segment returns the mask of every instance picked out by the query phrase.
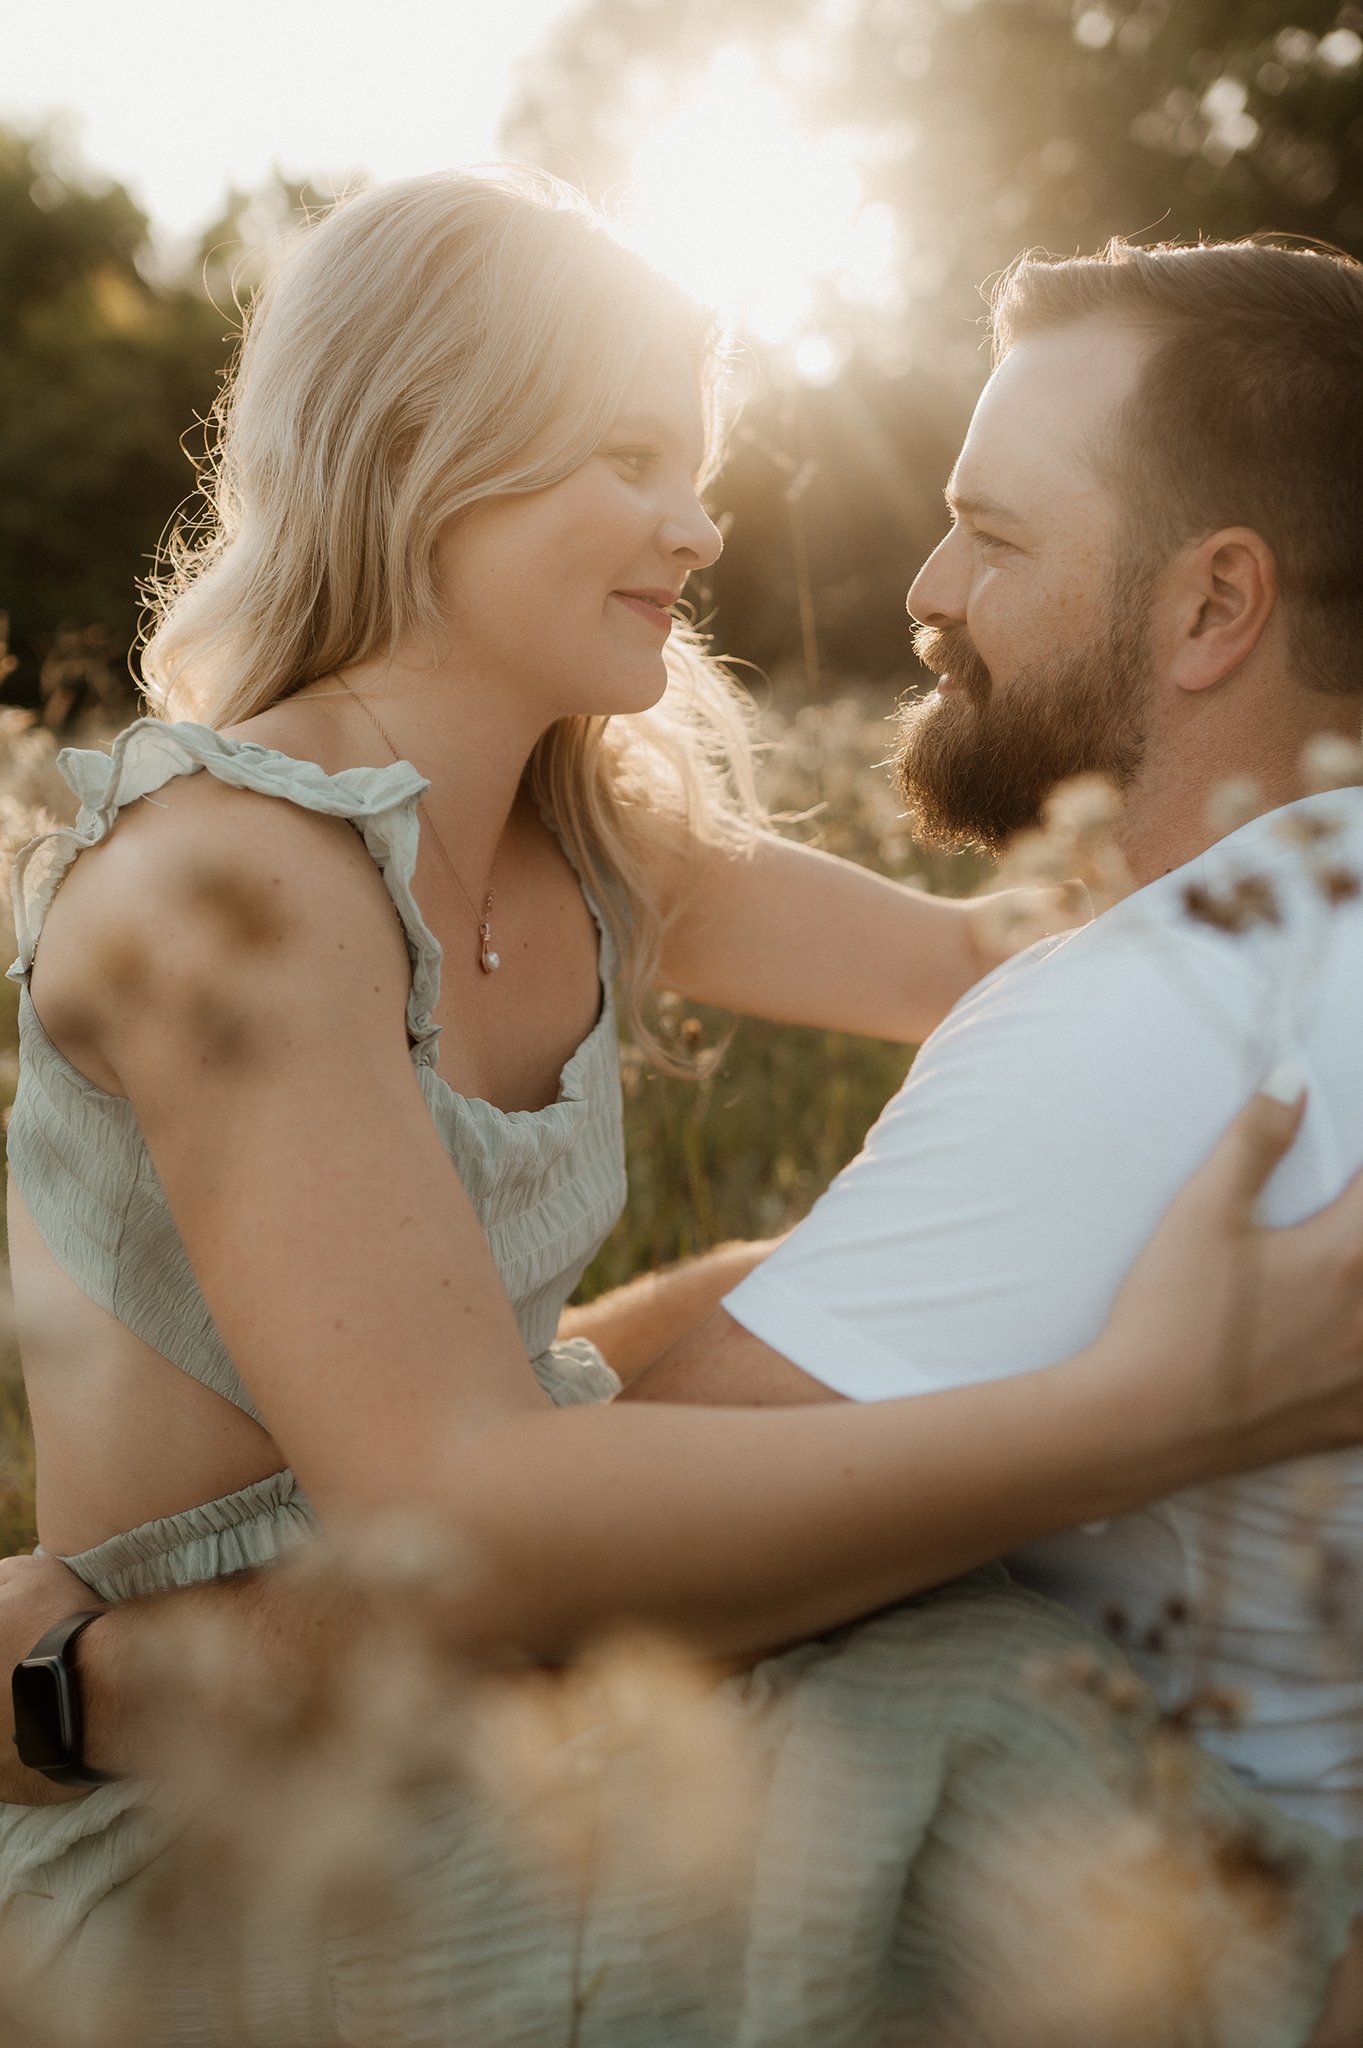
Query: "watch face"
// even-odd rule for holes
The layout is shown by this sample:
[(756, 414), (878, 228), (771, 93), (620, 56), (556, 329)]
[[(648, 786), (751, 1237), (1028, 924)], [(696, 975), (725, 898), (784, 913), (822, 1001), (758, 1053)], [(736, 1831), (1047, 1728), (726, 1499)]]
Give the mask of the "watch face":
[(16, 1744), (21, 1762), (33, 1768), (60, 1766), (71, 1762), (73, 1748), (69, 1698), (65, 1674), (57, 1659), (33, 1659), (14, 1669), (12, 1685)]

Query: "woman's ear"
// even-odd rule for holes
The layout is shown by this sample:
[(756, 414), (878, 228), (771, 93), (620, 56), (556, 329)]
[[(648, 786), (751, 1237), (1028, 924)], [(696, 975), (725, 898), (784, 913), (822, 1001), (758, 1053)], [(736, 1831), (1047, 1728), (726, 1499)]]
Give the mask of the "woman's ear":
[(1174, 567), (1168, 592), (1175, 606), (1177, 637), (1169, 667), (1169, 677), (1176, 687), (1195, 692), (1213, 687), (1237, 670), (1256, 649), (1276, 608), (1278, 593), (1276, 562), (1271, 548), (1253, 528), (1239, 527), (1218, 530), (1186, 551)]

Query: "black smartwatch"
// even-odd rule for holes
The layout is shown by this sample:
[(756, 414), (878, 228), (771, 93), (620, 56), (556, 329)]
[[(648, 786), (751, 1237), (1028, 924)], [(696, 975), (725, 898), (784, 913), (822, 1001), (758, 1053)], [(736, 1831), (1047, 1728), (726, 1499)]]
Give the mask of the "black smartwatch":
[(13, 1670), (12, 1689), (15, 1745), (21, 1762), (62, 1786), (88, 1788), (114, 1781), (110, 1775), (87, 1768), (83, 1760), (84, 1725), (79, 1681), (72, 1657), (73, 1646), (82, 1631), (107, 1610), (102, 1608), (69, 1615), (45, 1632), (31, 1653)]

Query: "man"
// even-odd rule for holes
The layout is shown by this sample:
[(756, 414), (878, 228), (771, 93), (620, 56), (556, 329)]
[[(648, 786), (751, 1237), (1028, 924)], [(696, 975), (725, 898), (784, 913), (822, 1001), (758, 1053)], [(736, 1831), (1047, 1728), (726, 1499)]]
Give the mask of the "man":
[[(1363, 267), (1323, 255), (1248, 244), (1180, 250), (1111, 249), (1104, 258), (1015, 265), (994, 300), (997, 362), (946, 492), (954, 524), (909, 591), (918, 651), (942, 680), (904, 719), (899, 769), (903, 791), (931, 837), (995, 849), (1040, 820), (1047, 793), (1066, 777), (1095, 770), (1122, 791), (1116, 837), (1137, 891), (1081, 932), (1041, 943), (977, 985), (933, 1036), (863, 1150), (798, 1230), (632, 1392), (667, 1399), (878, 1399), (1046, 1365), (1091, 1339), (1160, 1211), (1261, 1076), (1282, 1059), (1300, 1063), (1308, 1090), (1304, 1136), (1268, 1187), (1267, 1220), (1295, 1222), (1332, 1198), (1363, 1159), (1363, 791), (1301, 797), (1303, 748), (1358, 766), (1363, 670)], [(1288, 1809), (1349, 1834), (1363, 1833), (1363, 1667), (1356, 1622), (1363, 1571), (1363, 1455), (1353, 1453), (1198, 1490), (1115, 1524), (1056, 1537), (1013, 1562), (1019, 1574), (1120, 1637), (1168, 1705), (1189, 1712), (1203, 1740)], [(1225, 838), (1216, 792), (1232, 777), (1231, 804), (1258, 815)]]

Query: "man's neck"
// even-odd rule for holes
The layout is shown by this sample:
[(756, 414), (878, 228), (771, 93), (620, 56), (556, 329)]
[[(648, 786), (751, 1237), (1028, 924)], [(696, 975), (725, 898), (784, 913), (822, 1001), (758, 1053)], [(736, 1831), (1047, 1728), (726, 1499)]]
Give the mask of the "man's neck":
[[(1358, 741), (1362, 706), (1358, 697), (1305, 692), (1284, 682), (1277, 702), (1237, 704), (1211, 693), (1191, 705), (1178, 730), (1153, 736), (1135, 781), (1127, 791), (1117, 837), (1135, 885), (1141, 886), (1193, 859), (1238, 823), (1293, 802), (1307, 792), (1302, 772), (1302, 752), (1315, 737), (1332, 734)], [(1232, 818), (1217, 815), (1216, 797), (1231, 784), (1246, 784), (1245, 797)]]

